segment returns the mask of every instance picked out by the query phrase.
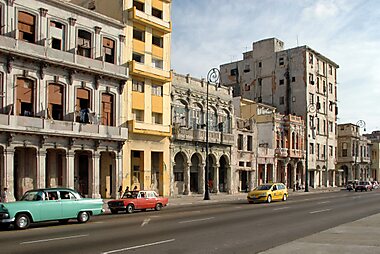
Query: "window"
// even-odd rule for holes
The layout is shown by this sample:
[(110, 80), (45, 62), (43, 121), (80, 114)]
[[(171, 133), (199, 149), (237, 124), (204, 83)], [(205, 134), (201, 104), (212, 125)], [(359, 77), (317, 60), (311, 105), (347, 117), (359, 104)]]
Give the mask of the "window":
[(144, 42), (145, 40), (145, 35), (144, 31), (138, 30), (137, 28), (133, 28), (133, 38)]
[(162, 14), (163, 14), (162, 10), (156, 9), (157, 8), (152, 8), (152, 16), (157, 17), (157, 18), (162, 19)]
[(316, 130), (317, 128), (317, 133), (320, 133), (320, 119), (318, 118), (316, 118), (317, 125)]
[(250, 71), (250, 65), (248, 64), (249, 65), (245, 65), (244, 72), (246, 73)]
[(80, 113), (77, 116), (76, 121), (82, 123), (89, 123), (90, 121), (90, 110), (89, 110), (91, 103), (90, 96), (90, 90), (82, 88), (77, 88), (76, 93), (77, 93), (76, 98), (76, 111)]
[(317, 159), (320, 159), (320, 144), (317, 144), (316, 151)]
[(144, 3), (137, 1), (133, 1), (133, 6), (137, 8), (136, 9), (141, 11), (144, 12)]
[(238, 74), (238, 69), (236, 68), (232, 69), (230, 71), (230, 76), (237, 76)]
[(329, 146), (329, 156), (333, 156), (334, 152), (333, 154), (333, 146)]
[(342, 143), (342, 157), (347, 157), (348, 155), (348, 147), (347, 143), (343, 142), (345, 143)]
[(333, 93), (333, 84), (331, 83), (329, 83), (329, 93)]
[(17, 96), (16, 111), (16, 115), (27, 116), (33, 116), (34, 114), (34, 83), (32, 80), (23, 78), (17, 78), (17, 85), (16, 92)]
[(311, 53), (309, 53), (309, 64), (313, 64), (313, 54)]
[(251, 167), (252, 165), (252, 163), (250, 162), (246, 162), (246, 167)]
[(152, 112), (152, 122), (155, 124), (162, 124), (162, 113), (160, 113)]
[(279, 65), (282, 66), (284, 65), (284, 58), (282, 57), (280, 58), (279, 59)]
[(76, 199), (75, 197), (71, 192), (67, 191), (61, 191), (63, 190), (59, 191), (60, 193), (60, 198), (63, 199)]
[(134, 91), (142, 93), (144, 92), (144, 82), (142, 81), (137, 80), (133, 80), (132, 83), (132, 91)]
[(309, 83), (312, 85), (314, 85), (314, 78), (312, 73), (309, 73)]
[(112, 40), (107, 38), (103, 38), (103, 47), (104, 61), (110, 63), (114, 64), (115, 62), (115, 42)]
[(135, 117), (133, 118), (137, 121), (143, 122), (144, 120), (144, 111), (142, 110), (133, 109), (132, 112), (134, 115)]
[(82, 56), (91, 58), (91, 33), (88, 32), (83, 30), (78, 30), (77, 49), (77, 54)]
[(163, 39), (162, 37), (153, 35), (152, 38), (152, 44), (157, 46), (161, 48), (163, 48)]
[(279, 81), (279, 85), (284, 85), (284, 79), (280, 79)]
[(35, 32), (36, 34), (35, 27), (35, 16), (25, 12), (18, 12), (18, 20), (19, 40), (23, 40), (31, 43), (35, 43)]
[(154, 58), (152, 58), (152, 67), (155, 68), (163, 69), (163, 60)]
[(329, 131), (332, 132), (333, 132), (334, 126), (333, 122), (331, 121), (329, 121)]
[(163, 95), (162, 88), (164, 88), (160, 85), (152, 85), (152, 95), (159, 96), (163, 97), (161, 96)]
[(252, 136), (247, 136), (247, 151), (252, 151)]
[(240, 167), (244, 167), (245, 164), (244, 161), (239, 161), (239, 165)]
[(245, 84), (245, 91), (250, 91), (250, 85), (249, 84)]
[(240, 134), (238, 136), (238, 150), (243, 150), (243, 136), (244, 135)]
[(184, 176), (183, 172), (174, 172), (174, 180), (177, 181), (184, 181)]
[(102, 125), (109, 126), (114, 126), (114, 99), (112, 94), (104, 93), (102, 93), (102, 99), (101, 104), (102, 102), (101, 115), (101, 121)]
[(63, 120), (63, 112), (64, 92), (64, 88), (62, 85), (58, 84), (49, 84), (48, 87), (48, 118), (50, 119), (59, 120)]
[(314, 143), (310, 143), (309, 146), (309, 154), (314, 154), (315, 153), (314, 150)]
[(325, 135), (326, 131), (326, 120), (323, 120), (323, 132)]
[(142, 63), (144, 63), (144, 56), (141, 54), (137, 53), (133, 53), (132, 55), (132, 59), (137, 62)]
[(259, 68), (263, 67), (262, 66), (262, 62), (259, 62), (258, 65)]
[(320, 80), (318, 76), (317, 79), (317, 83), (316, 81), (317, 85), (316, 90), (318, 93), (320, 89)]
[(284, 96), (281, 96), (279, 99), (279, 104), (282, 105), (284, 104)]
[(310, 106), (312, 104), (314, 104), (314, 94), (310, 93), (309, 94), (309, 102)]
[(51, 41), (51, 47), (58, 50), (63, 50), (64, 48), (63, 44), (65, 35), (65, 27), (62, 23), (55, 21), (50, 21), (50, 25)]
[(292, 82), (295, 82), (296, 80), (296, 78), (294, 77), (292, 77)]
[(329, 65), (329, 74), (332, 75), (333, 73), (333, 69), (331, 65)]

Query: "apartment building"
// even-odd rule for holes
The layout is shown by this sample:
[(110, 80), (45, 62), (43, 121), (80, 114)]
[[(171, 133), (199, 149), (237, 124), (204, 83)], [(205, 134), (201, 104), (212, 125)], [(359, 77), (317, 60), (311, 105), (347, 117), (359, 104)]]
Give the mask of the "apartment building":
[(346, 124), (338, 124), (338, 144), (337, 167), (341, 172), (339, 181), (341, 181), (342, 185), (346, 185), (348, 180), (372, 180), (376, 179), (376, 177), (371, 170), (371, 141), (365, 136), (360, 134), (360, 126), (350, 123)]
[(170, 18), (171, 0), (114, 0), (110, 1), (98, 0), (73, 0), (72, 2), (121, 21), (125, 24), (124, 32), (125, 42), (122, 56), (123, 62), (128, 63), (130, 77), (124, 90), (123, 97), (124, 106), (121, 111), (121, 116), (129, 131), (129, 139), (123, 149), (123, 163), (124, 167), (123, 176), (123, 187), (128, 186), (132, 188), (136, 186), (140, 189), (152, 189), (163, 195), (170, 195), (170, 152), (169, 148), (171, 132), (170, 105), (170, 97), (172, 74), (170, 70), (171, 22)]
[(294, 115), (301, 116), (307, 127), (304, 143), (308, 148), (309, 154), (308, 158), (309, 186), (335, 186), (336, 162), (336, 122), (338, 110), (337, 103), (337, 71), (338, 65), (323, 55), (307, 46), (302, 46), (284, 50), (284, 43), (276, 38), (271, 38), (260, 41), (254, 42), (250, 51), (243, 53), (243, 59), (238, 61), (221, 65), (221, 84), (233, 87), (234, 97), (239, 96), (275, 107), (279, 113), (286, 115)]
[(375, 180), (379, 181), (380, 180), (379, 175), (380, 177), (380, 131), (373, 131), (372, 133), (368, 134), (363, 134), (367, 139), (371, 141), (370, 151), (370, 155), (371, 163), (370, 161), (371, 173), (371, 177)]
[[(213, 84), (209, 84), (203, 79), (197, 79), (188, 75), (174, 74), (172, 85), (172, 120), (173, 132), (171, 148), (171, 159), (173, 168), (173, 172), (171, 184), (173, 195), (183, 194), (187, 195), (193, 193), (204, 193), (205, 189), (205, 176), (206, 156), (208, 156), (209, 166), (209, 186), (214, 193), (223, 192), (232, 193), (236, 192), (237, 188), (234, 183), (234, 169), (232, 159), (232, 152), (235, 142), (233, 130), (234, 126), (233, 122), (234, 116), (232, 101), (232, 89), (225, 87), (219, 87)], [(209, 132), (209, 153), (206, 155), (206, 133), (207, 123)], [(208, 119), (207, 116), (207, 101), (206, 101), (207, 89), (209, 94), (208, 111)]]
[[(304, 122), (301, 117), (292, 115), (284, 115), (276, 112), (274, 107), (239, 97), (234, 97), (235, 110), (244, 121), (254, 123), (252, 128), (254, 132), (252, 139), (255, 140), (254, 153), (255, 157), (252, 163), (257, 162), (249, 180), (249, 184), (251, 188), (260, 184), (270, 182), (282, 182), (289, 188), (294, 188), (296, 184), (305, 185), (305, 150), (304, 143), (305, 127)], [(253, 154), (249, 149), (249, 140), (245, 151), (244, 142), (239, 141), (245, 136), (238, 136), (238, 143), (237, 150), (243, 154), (248, 153)], [(243, 162), (239, 161), (239, 167)], [(240, 154), (240, 158), (244, 157)]]
[(128, 77), (128, 69), (122, 66), (123, 60), (119, 55), (124, 52), (124, 23), (63, 1), (53, 0), (24, 0), (10, 1), (0, 0), (0, 96), (0, 183), (1, 187), (8, 187), (10, 200), (19, 199), (26, 190), (37, 188), (63, 186), (74, 188), (86, 196), (110, 198), (117, 196), (117, 187), (121, 184), (123, 169), (122, 148), (128, 136), (128, 131), (119, 116), (123, 107), (122, 92)]

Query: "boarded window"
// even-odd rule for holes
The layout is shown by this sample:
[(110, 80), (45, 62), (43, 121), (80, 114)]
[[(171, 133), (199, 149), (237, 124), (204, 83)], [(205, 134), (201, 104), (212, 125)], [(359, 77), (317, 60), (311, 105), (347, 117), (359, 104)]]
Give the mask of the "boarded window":
[(48, 89), (48, 116), (50, 119), (59, 120), (63, 120), (63, 107), (64, 89), (62, 85), (56, 84), (49, 84)]
[(91, 58), (91, 33), (88, 32), (83, 30), (79, 30), (78, 32), (77, 45), (77, 54), (83, 56)]
[(103, 38), (103, 46), (104, 58), (105, 62), (108, 62), (114, 64), (115, 62), (115, 42), (112, 40), (107, 38)]
[(55, 21), (50, 21), (50, 28), (51, 40), (50, 44), (52, 48), (59, 50), (65, 49), (64, 48), (65, 28), (65, 27), (62, 23)]
[(18, 20), (19, 40), (23, 40), (28, 42), (35, 43), (35, 16), (25, 12), (18, 12)]
[(16, 111), (16, 115), (29, 116), (33, 116), (34, 114), (34, 83), (32, 80), (23, 78), (18, 78), (17, 81), (17, 88)]
[(101, 119), (102, 125), (113, 126), (113, 97), (111, 94), (103, 93), (102, 96), (102, 108)]

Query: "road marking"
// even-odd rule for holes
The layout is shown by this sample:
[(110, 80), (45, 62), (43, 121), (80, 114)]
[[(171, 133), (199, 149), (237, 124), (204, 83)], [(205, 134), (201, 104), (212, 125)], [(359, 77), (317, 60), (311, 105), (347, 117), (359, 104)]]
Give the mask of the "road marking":
[(95, 224), (103, 224), (105, 222), (100, 221), (96, 221), (98, 222), (92, 222)]
[(193, 220), (183, 221), (179, 222), (180, 224), (184, 223), (188, 223), (202, 221), (213, 219), (216, 217), (208, 217), (210, 218), (197, 219)]
[(87, 237), (88, 235), (88, 234), (86, 235), (80, 235), (64, 237), (57, 238), (45, 239), (33, 241), (21, 242), (20, 245), (27, 244), (39, 243), (44, 242), (60, 240), (72, 239), (74, 238)]
[(241, 209), (243, 207), (240, 206), (238, 206), (234, 208), (238, 209)]
[(288, 209), (290, 207), (280, 207), (282, 208), (278, 208), (272, 209), (275, 211), (279, 210)]
[(162, 244), (172, 242), (176, 240), (174, 239), (171, 239), (167, 240), (156, 242), (146, 244), (135, 246), (130, 247), (121, 249), (113, 250), (105, 252), (102, 252), (102, 254), (109, 254), (118, 252), (122, 252), (130, 250), (132, 250), (140, 248), (152, 246)]
[(159, 218), (161, 216), (157, 215), (154, 215), (150, 216), (150, 218)]
[(323, 209), (325, 210), (321, 210), (310, 212), (310, 214), (311, 214), (319, 213), (329, 211), (332, 209)]
[(148, 224), (151, 219), (150, 218), (146, 218), (145, 220), (144, 218), (143, 224), (142, 222), (141, 227), (146, 226), (144, 225)]
[(332, 201), (321, 201), (323, 202), (319, 202), (318, 204), (322, 204), (329, 203)]

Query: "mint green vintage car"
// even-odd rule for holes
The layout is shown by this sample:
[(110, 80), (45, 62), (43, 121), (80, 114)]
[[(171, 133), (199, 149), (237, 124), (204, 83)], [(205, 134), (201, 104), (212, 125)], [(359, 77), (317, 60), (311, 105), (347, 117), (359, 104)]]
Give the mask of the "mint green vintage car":
[(48, 188), (46, 189), (39, 189), (27, 191), (21, 199), (20, 201), (5, 203), (0, 203), (0, 223), (4, 226), (8, 226), (12, 223), (18, 229), (25, 229), (29, 227), (31, 223), (35, 223), (39, 222), (57, 220), (61, 223), (67, 223), (71, 219), (77, 219), (79, 223), (84, 223), (88, 221), (92, 215), (98, 215), (104, 212), (102, 199), (83, 198), (79, 193), (71, 189), (65, 188)]

